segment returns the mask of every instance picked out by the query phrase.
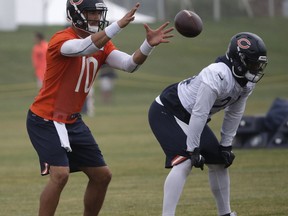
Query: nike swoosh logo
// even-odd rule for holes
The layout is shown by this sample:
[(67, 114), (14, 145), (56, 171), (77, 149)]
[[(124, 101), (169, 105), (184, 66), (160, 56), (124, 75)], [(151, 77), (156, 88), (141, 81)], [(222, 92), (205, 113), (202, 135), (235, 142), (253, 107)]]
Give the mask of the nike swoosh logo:
[(221, 80), (225, 79), (219, 75), (221, 74), (218, 74), (218, 75)]

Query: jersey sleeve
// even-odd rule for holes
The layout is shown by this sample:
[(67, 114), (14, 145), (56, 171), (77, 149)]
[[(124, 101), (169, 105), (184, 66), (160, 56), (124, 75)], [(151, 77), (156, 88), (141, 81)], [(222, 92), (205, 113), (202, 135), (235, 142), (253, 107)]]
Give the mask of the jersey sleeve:
[(189, 122), (188, 129), (189, 133), (187, 133), (187, 151), (192, 151), (197, 147), (199, 147), (200, 139), (201, 134), (206, 123), (209, 115), (209, 113), (217, 97), (216, 93), (214, 92), (212, 88), (205, 83), (201, 83), (199, 90), (197, 94), (197, 98), (194, 105)]
[(220, 145), (227, 147), (232, 145), (232, 142), (237, 130), (244, 112), (248, 95), (247, 97), (243, 97), (241, 98), (235, 103), (226, 108), (225, 111), (224, 117), (221, 129), (221, 136)]
[(106, 60), (106, 63), (110, 66), (116, 69), (132, 73), (138, 69), (139, 65), (136, 64), (133, 59), (133, 55), (130, 55), (124, 52), (118, 50), (114, 50), (116, 51), (111, 52)]
[(238, 101), (233, 104), (229, 106), (225, 109), (224, 119), (222, 124), (220, 145), (225, 146), (231, 146), (232, 144), (233, 139), (235, 136), (241, 120), (245, 110), (246, 104), (248, 97), (252, 94), (254, 87), (255, 89), (255, 84), (249, 82), (246, 87), (247, 88), (243, 89), (243, 93)]
[(63, 43), (67, 41), (75, 38), (75, 34), (73, 37), (73, 34), (66, 31), (62, 31), (57, 33), (51, 38), (51, 39), (49, 43), (49, 48), (48, 46), (49, 53), (51, 57), (55, 57), (61, 55), (61, 48), (63, 44)]

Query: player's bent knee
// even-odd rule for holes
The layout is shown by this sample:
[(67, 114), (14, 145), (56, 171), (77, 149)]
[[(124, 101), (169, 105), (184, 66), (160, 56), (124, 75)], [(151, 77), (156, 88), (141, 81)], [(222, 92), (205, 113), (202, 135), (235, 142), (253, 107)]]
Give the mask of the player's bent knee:
[(50, 178), (52, 182), (60, 186), (64, 186), (67, 182), (69, 178), (69, 168), (55, 167), (50, 167)]
[(106, 185), (108, 185), (110, 182), (112, 178), (112, 172), (111, 174), (110, 170), (108, 170), (106, 171), (100, 175), (99, 176), (95, 176), (94, 180), (101, 184)]
[(95, 168), (87, 168), (83, 169), (83, 172), (88, 176), (89, 180), (97, 183), (98, 184), (108, 185), (110, 182), (112, 178), (112, 174), (109, 168), (107, 167), (99, 167)]

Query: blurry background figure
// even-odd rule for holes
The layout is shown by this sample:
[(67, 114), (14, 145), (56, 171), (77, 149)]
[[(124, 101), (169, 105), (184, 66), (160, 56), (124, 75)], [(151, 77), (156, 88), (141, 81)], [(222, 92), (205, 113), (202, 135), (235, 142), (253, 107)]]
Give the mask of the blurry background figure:
[[(99, 85), (101, 101), (105, 104), (111, 104), (113, 101), (113, 92), (115, 84), (115, 80), (117, 77), (116, 70), (105, 64), (100, 68), (100, 69), (98, 73), (99, 81)], [(88, 117), (93, 117), (94, 115), (95, 110), (94, 106), (95, 101), (94, 97), (95, 95), (95, 91), (93, 87), (91, 87), (91, 88), (83, 106), (81, 113), (90, 116)]]
[(32, 62), (34, 69), (35, 74), (37, 81), (37, 87), (40, 88), (42, 87), (43, 77), (44, 79), (44, 74), (46, 70), (46, 54), (48, 46), (48, 42), (45, 39), (43, 34), (39, 32), (35, 32), (34, 37), (35, 43), (32, 50)]
[(84, 114), (88, 115), (89, 117), (93, 117), (94, 115), (94, 90), (93, 86), (92, 86), (87, 96), (83, 107), (81, 113)]
[(99, 84), (101, 97), (101, 101), (105, 104), (109, 104), (113, 102), (113, 92), (115, 84), (115, 80), (117, 77), (117, 75), (114, 69), (109, 66), (105, 64), (105, 65), (102, 66), (99, 72)]

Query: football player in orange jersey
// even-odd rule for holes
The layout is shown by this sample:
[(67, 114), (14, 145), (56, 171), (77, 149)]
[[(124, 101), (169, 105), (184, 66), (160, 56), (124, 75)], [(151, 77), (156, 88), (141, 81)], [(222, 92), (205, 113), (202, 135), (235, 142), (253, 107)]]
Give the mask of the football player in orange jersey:
[(32, 49), (32, 53), (31, 57), (32, 61), (32, 64), (34, 68), (35, 74), (37, 81), (37, 87), (40, 89), (42, 87), (43, 77), (44, 79), (44, 74), (46, 70), (46, 54), (48, 46), (48, 42), (46, 41), (44, 36), (42, 33), (38, 32), (36, 32), (34, 36), (35, 43)]
[(41, 167), (41, 175), (49, 175), (49, 180), (40, 197), (39, 216), (51, 216), (55, 214), (61, 193), (69, 178), (69, 172), (83, 171), (88, 176), (88, 182), (84, 198), (84, 216), (96, 216), (100, 212), (111, 177), (111, 173), (93, 136), (79, 114), (100, 66), (106, 64), (117, 69), (132, 73), (144, 62), (155, 46), (161, 43), (168, 43), (172, 35), (173, 27), (168, 27), (168, 21), (155, 30), (144, 24), (146, 31), (146, 38), (140, 47), (131, 55), (118, 50), (110, 40), (124, 28), (133, 21), (140, 4), (138, 3), (121, 19), (108, 26), (106, 19), (107, 8), (102, 0), (67, 0), (67, 17), (71, 22), (71, 27), (56, 33), (50, 40), (47, 55), (47, 69), (44, 77), (43, 86), (30, 108), (27, 117), (27, 130), (31, 141), (38, 155)]

